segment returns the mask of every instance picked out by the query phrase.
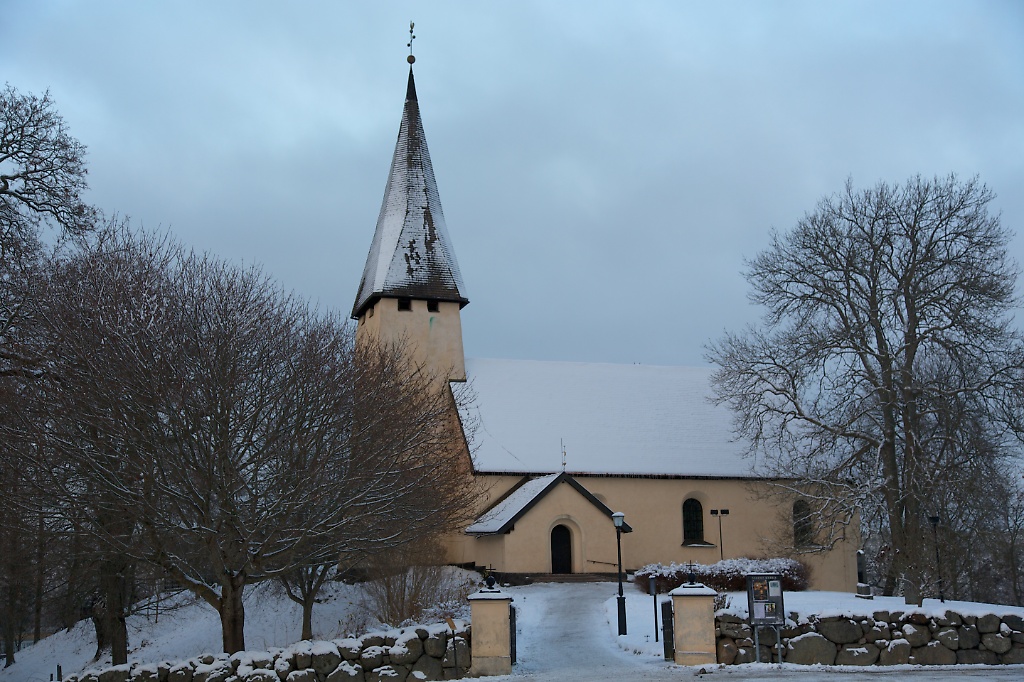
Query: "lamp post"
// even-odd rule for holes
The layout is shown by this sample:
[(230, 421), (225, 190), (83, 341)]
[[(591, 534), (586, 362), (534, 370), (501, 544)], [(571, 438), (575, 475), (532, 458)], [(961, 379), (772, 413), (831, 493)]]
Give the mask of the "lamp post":
[(933, 530), (933, 537), (935, 546), (936, 564), (936, 568), (938, 579), (940, 602), (944, 603), (944, 587), (942, 575), (937, 536), (937, 529), (940, 519), (938, 515), (928, 516), (928, 520), (932, 526)]
[(621, 636), (627, 634), (625, 600), (623, 591), (621, 537), (625, 514), (621, 512), (614, 512), (612, 516), (616, 531), (618, 559), (618, 595), (617, 599), (618, 615), (618, 634)]
[(724, 541), (722, 533), (722, 517), (730, 514), (729, 509), (712, 509), (710, 511), (711, 515), (718, 518), (719, 526), (719, 532), (720, 558), (724, 561)]

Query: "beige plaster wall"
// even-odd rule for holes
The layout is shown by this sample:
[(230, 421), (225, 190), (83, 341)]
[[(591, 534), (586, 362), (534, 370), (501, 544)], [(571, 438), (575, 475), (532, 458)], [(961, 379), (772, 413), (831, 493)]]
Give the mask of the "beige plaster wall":
[(612, 520), (591, 504), (575, 489), (563, 482), (537, 503), (532, 510), (517, 522), (514, 530), (506, 536), (506, 565), (516, 566), (512, 572), (551, 572), (550, 536), (555, 525), (564, 525), (570, 530), (572, 543), (572, 573), (614, 572), (616, 564), (615, 532)]
[[(791, 510), (781, 509), (773, 502), (757, 497), (757, 487), (765, 484), (726, 480), (624, 478), (579, 476), (576, 480), (614, 511), (623, 511), (634, 532), (623, 535), (623, 564), (630, 571), (648, 564), (693, 561), (709, 565), (723, 558), (778, 556), (771, 544)], [(508, 535), (484, 538), (463, 537), (453, 542), (453, 560), (475, 563), (507, 572), (550, 572), (550, 530), (561, 521), (573, 534), (573, 572), (615, 572), (615, 529), (608, 518), (567, 484), (562, 484), (528, 512)], [(811, 588), (853, 592), (856, 588), (856, 540), (851, 540), (824, 555), (803, 555), (798, 557), (811, 567)], [(691, 496), (701, 502), (704, 513), (704, 539), (711, 547), (683, 546), (682, 503)], [(488, 487), (481, 511), (521, 479), (517, 476), (477, 476), (481, 484)], [(729, 509), (729, 515), (722, 518), (720, 537), (718, 519), (710, 515), (710, 509)], [(504, 538), (504, 553), (493, 547), (496, 538)], [(852, 528), (851, 537), (858, 537), (860, 529)]]
[(412, 299), (410, 311), (399, 311), (397, 298), (381, 298), (358, 319), (357, 342), (363, 339), (379, 338), (386, 342), (396, 342), (405, 341), (416, 362), (423, 363), (431, 371), (450, 380), (465, 381), (466, 375), (461, 326), (460, 305), (456, 302), (438, 302), (438, 312), (429, 312), (427, 300)]

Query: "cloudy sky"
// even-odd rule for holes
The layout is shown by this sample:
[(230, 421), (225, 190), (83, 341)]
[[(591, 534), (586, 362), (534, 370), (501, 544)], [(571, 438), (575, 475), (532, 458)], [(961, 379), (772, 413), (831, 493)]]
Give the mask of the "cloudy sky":
[(1024, 263), (1024, 4), (1016, 1), (832, 2), (445, 2), (61, 1), (4, 1), (0, 31), (0, 78), (27, 93), (49, 90), (74, 134), (89, 147), (91, 200), (106, 211), (125, 214), (144, 227), (170, 229), (183, 243), (237, 262), (259, 263), (286, 286), (326, 307), (350, 310), (376, 222), (406, 91), (408, 21), (416, 21), (416, 79), (424, 124), (448, 226), (471, 302), (462, 315), (468, 356), (660, 364), (701, 364), (706, 342), (757, 318), (747, 301), (742, 262), (766, 246), (770, 229), (785, 230), (849, 178), (859, 187), (921, 175), (978, 175), (999, 195), (993, 207), (1017, 233), (1011, 254)]

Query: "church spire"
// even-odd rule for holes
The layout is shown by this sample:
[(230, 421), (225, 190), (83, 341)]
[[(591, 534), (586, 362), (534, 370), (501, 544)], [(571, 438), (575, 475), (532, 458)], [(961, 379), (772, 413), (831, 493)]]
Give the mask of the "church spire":
[(402, 119), (386, 188), (374, 235), (351, 316), (357, 319), (380, 298), (395, 298), (455, 302), (461, 307), (468, 303), (454, 251), (448, 235), (420, 115), (412, 67), (415, 58), (409, 54), (410, 70)]

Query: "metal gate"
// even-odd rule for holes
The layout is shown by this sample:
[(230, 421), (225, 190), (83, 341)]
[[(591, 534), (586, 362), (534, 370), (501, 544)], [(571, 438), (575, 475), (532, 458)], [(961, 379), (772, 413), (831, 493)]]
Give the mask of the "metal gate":
[(510, 661), (511, 665), (516, 665), (516, 615), (517, 608), (513, 603), (509, 603), (510, 644)]
[(662, 626), (664, 658), (667, 660), (674, 660), (674, 617), (671, 601), (665, 601), (661, 603), (662, 619)]

